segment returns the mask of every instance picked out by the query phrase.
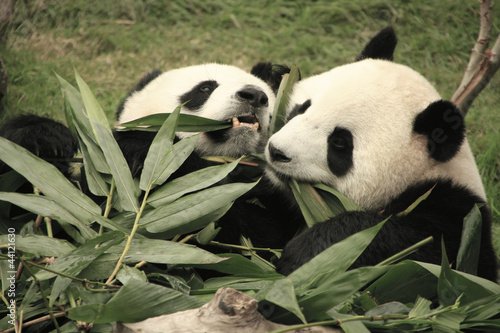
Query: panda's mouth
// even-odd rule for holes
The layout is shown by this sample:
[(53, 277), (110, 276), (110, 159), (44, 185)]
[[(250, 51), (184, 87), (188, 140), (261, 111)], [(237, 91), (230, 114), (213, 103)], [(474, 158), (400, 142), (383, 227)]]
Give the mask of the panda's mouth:
[(247, 116), (233, 117), (232, 120), (232, 128), (247, 127), (253, 129), (254, 131), (258, 131), (260, 129), (260, 125), (257, 118), (255, 116), (251, 115), (245, 115)]

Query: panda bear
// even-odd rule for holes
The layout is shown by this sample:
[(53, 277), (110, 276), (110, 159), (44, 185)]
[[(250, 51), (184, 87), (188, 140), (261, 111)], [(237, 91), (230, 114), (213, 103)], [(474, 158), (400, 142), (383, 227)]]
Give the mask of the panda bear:
[[(118, 107), (116, 115), (118, 129), (121, 124), (152, 114), (172, 112), (177, 106), (184, 103), (181, 112), (222, 121), (232, 121), (232, 128), (202, 133), (195, 150), (178, 170), (169, 180), (203, 168), (210, 164), (201, 157), (222, 155), (236, 158), (249, 153), (263, 153), (267, 142), (270, 119), (274, 106), (277, 91), (283, 75), (290, 71), (287, 66), (262, 62), (257, 64), (248, 72), (234, 66), (212, 63), (190, 66), (163, 72), (156, 70), (144, 76), (126, 96)], [(69, 178), (75, 178), (70, 161), (78, 151), (77, 141), (69, 129), (61, 124), (50, 119), (34, 115), (23, 115), (6, 122), (0, 129), (0, 135), (28, 149), (33, 153), (55, 165)], [(251, 238), (255, 246), (265, 245), (271, 241), (281, 247), (291, 238), (293, 232), (283, 232), (284, 226), (272, 222), (278, 216), (257, 205), (247, 203), (244, 198), (235, 202), (234, 206), (218, 223), (223, 227), (217, 238), (221, 242), (238, 243), (240, 233)], [(114, 135), (134, 176), (139, 176), (149, 148), (156, 134), (152, 132), (138, 131), (122, 131), (116, 130)], [(276, 201), (279, 196), (269, 196), (265, 200), (273, 200), (268, 206), (279, 206)], [(85, 179), (77, 179), (86, 194), (91, 195), (85, 184)], [(175, 141), (194, 134), (177, 132)], [(0, 174), (9, 169), (0, 160)], [(238, 170), (229, 175), (227, 181), (234, 181)], [(263, 216), (255, 219), (248, 216)], [(84, 177), (85, 173), (80, 171), (80, 176)], [(98, 203), (101, 198), (94, 198)]]
[[(202, 133), (194, 153), (199, 156), (220, 156), (239, 157), (245, 154), (263, 152), (268, 138), (268, 130), (276, 93), (283, 75), (289, 71), (289, 67), (267, 63), (260, 63), (254, 66), (250, 73), (233, 66), (212, 63), (171, 70), (167, 72), (154, 71), (143, 77), (124, 99), (117, 110), (117, 127), (124, 123), (152, 114), (172, 112), (178, 105), (184, 104), (180, 112), (221, 121), (232, 121), (232, 128)], [(116, 131), (115, 136), (134, 175), (138, 174), (147, 153), (147, 148), (151, 143), (156, 133), (140, 131)], [(176, 132), (176, 141), (196, 133)], [(184, 173), (199, 169), (200, 165), (193, 163), (193, 167), (184, 168)]]
[[(492, 219), (479, 173), (465, 135), (464, 118), (460, 110), (451, 102), (443, 100), (430, 83), (418, 73), (406, 66), (392, 62), (392, 50), (377, 59), (369, 59), (372, 51), (362, 53), (358, 61), (300, 81), (294, 87), (288, 112), (288, 122), (269, 139), (265, 154), (267, 161), (266, 175), (275, 186), (283, 191), (289, 191), (287, 184), (290, 179), (311, 183), (321, 183), (331, 186), (355, 201), (363, 210), (342, 213), (329, 220), (317, 224), (301, 233), (287, 244), (277, 264), (277, 271), (286, 276), (330, 246), (357, 232), (373, 226), (390, 217), (377, 236), (351, 268), (375, 264), (430, 236), (435, 240), (407, 257), (411, 259), (437, 264), (441, 263), (441, 241), (443, 237), (448, 258), (456, 258), (460, 243), (464, 218), (476, 204), (481, 205), (482, 221), (480, 259), (477, 274), (492, 281), (497, 280), (497, 258), (492, 246), (491, 235)], [(431, 194), (408, 215), (397, 216), (429, 190)]]

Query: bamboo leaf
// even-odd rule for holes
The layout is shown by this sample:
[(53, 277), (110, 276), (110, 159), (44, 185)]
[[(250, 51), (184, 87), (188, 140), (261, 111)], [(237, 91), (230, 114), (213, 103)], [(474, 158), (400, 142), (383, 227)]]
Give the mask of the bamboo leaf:
[(117, 321), (126, 322), (135, 322), (155, 316), (172, 313), (202, 306), (205, 303), (194, 297), (188, 296), (181, 292), (154, 284), (132, 279), (117, 292), (110, 301), (105, 304), (93, 304), (72, 308), (69, 312), (69, 319), (97, 323), (109, 323)]
[(412, 211), (423, 201), (427, 199), (427, 198), (431, 193), (435, 186), (435, 184), (432, 188), (422, 195), (413, 203), (404, 211), (396, 215), (399, 216), (403, 216), (407, 215)]
[(117, 190), (120, 201), (120, 206), (127, 211), (133, 211), (137, 212), (139, 209), (138, 198), (139, 192), (134, 182), (128, 165), (120, 149), (111, 132), (107, 130), (104, 126), (93, 119), (90, 119), (100, 146), (103, 152), (112, 175), (115, 180)]
[(481, 233), (482, 229), (482, 216), (478, 205), (474, 205), (474, 206), (470, 213), (464, 218), (461, 241), (457, 256), (457, 262), (456, 269), (473, 275), (477, 275), (477, 269), (480, 258)]
[[(192, 231), (192, 227), (187, 224), (191, 222), (219, 209), (225, 208), (240, 196), (254, 187), (258, 183), (234, 183), (214, 187), (181, 198), (166, 206), (160, 207), (144, 215), (141, 220), (141, 225), (144, 225), (147, 231), (156, 233), (168, 231), (171, 234), (175, 235), (177, 233), (181, 234), (186, 232), (187, 229)], [(208, 220), (205, 225), (197, 225), (196, 227), (201, 228), (212, 221)]]
[(254, 297), (259, 301), (266, 300), (279, 306), (289, 311), (299, 318), (303, 323), (306, 323), (306, 320), (299, 306), (296, 298), (294, 289), (293, 284), (291, 280), (285, 277), (285, 278), (277, 280), (273, 282), (269, 285), (258, 292)]
[(82, 124), (76, 123), (74, 124), (78, 134), (78, 138), (80, 142), (80, 148), (82, 151), (83, 156), (85, 165), (91, 164), (93, 169), (94, 167), (98, 172), (106, 174), (112, 174), (103, 152), (97, 143), (90, 137), (89, 137), (81, 127)]
[[(26, 253), (31, 253), (38, 257), (42, 256), (51, 257), (53, 256), (56, 257), (63, 255), (74, 250), (75, 246), (71, 244), (66, 240), (59, 239), (53, 238), (47, 236), (41, 235), (28, 234), (23, 236), (19, 235), (16, 235), (16, 249)], [(0, 238), (0, 244), (8, 244), (7, 235), (2, 235)]]
[(101, 215), (101, 208), (89, 198), (82, 193), (61, 174), (57, 168), (34, 155), (25, 149), (3, 138), (0, 138), (0, 159), (22, 175), (43, 192), (46, 197), (56, 202), (67, 211), (71, 211), (74, 216), (87, 223), (92, 223), (95, 219), (95, 215)]
[[(225, 121), (224, 122), (192, 115), (184, 114), (181, 113), (178, 120), (177, 131), (186, 132), (205, 132), (229, 128), (232, 128), (232, 123)], [(158, 131), (161, 126), (171, 114), (169, 113), (160, 113), (151, 115), (119, 125), (124, 128), (118, 130), (135, 130)]]
[[(76, 276), (85, 268), (109, 248), (114, 245), (123, 241), (124, 239), (124, 234), (119, 231), (112, 231), (104, 234), (103, 235), (90, 240), (74, 250), (64, 255), (57, 258), (52, 265), (48, 266), (52, 270), (72, 276)], [(48, 271), (41, 271), (36, 274), (39, 280), (43, 281), (56, 276), (56, 274)]]
[(329, 283), (329, 281), (337, 275), (346, 271), (370, 243), (387, 220), (376, 225), (357, 233), (331, 246), (290, 274), (289, 277), (293, 282), (295, 287), (299, 292)]
[(338, 312), (333, 309), (330, 310), (326, 313), (334, 319), (339, 320), (340, 320), (340, 326), (342, 329), (344, 333), (368, 333), (370, 332), (366, 327), (361, 321), (343, 322), (342, 319), (354, 317), (353, 315), (341, 313)]
[(435, 297), (437, 290), (436, 291), (437, 277), (413, 261), (407, 260), (394, 266), (382, 277), (367, 288), (371, 295), (380, 303), (387, 303), (393, 301), (397, 301), (405, 304), (414, 301), (419, 295), (428, 299)]
[(446, 306), (453, 305), (460, 296), (460, 304), (467, 304), (480, 298), (489, 296), (492, 294), (480, 284), (475, 283), (464, 276), (459, 274), (451, 269), (448, 261), (444, 244), (442, 240), (442, 257), (441, 272), (438, 281), (438, 296), (441, 305)]
[(143, 282), (147, 282), (147, 278), (144, 272), (135, 267), (130, 267), (126, 265), (124, 265), (117, 274), (117, 279), (124, 285), (130, 281), (131, 280), (139, 280)]
[(187, 193), (198, 191), (212, 185), (225, 178), (230, 172), (234, 170), (241, 158), (231, 163), (204, 168), (175, 179), (167, 183), (158, 189), (151, 195), (148, 198), (148, 203), (155, 207), (160, 207), (172, 202)]
[(140, 188), (145, 191), (155, 185), (162, 184), (166, 179), (162, 181), (158, 179), (168, 165), (164, 162), (166, 156), (172, 147), (181, 106), (179, 106), (174, 111), (164, 122), (154, 139), (150, 147), (144, 163), (144, 167), (141, 174), (140, 183)]
[[(134, 238), (131, 243), (130, 248), (124, 261), (129, 264), (137, 263), (141, 261), (145, 261), (153, 263), (172, 264), (183, 264), (187, 265), (196, 264), (211, 264), (219, 262), (225, 259), (218, 256), (193, 245), (185, 244), (157, 239), (136, 239)], [(107, 254), (119, 255), (124, 251), (125, 243), (113, 246), (106, 251)]]
[(194, 135), (181, 140), (172, 146), (168, 153), (162, 159), (159, 163), (157, 170), (152, 180), (154, 184), (161, 184), (165, 183), (170, 176), (179, 168), (190, 155), (194, 150), (196, 146), (199, 139), (199, 135)]
[(71, 114), (68, 109), (66, 112), (67, 122), (70, 129), (77, 135), (77, 133), (72, 125), (76, 122), (80, 123), (82, 130), (84, 130), (86, 134), (93, 138), (94, 138), (90, 124), (85, 112), (85, 106), (83, 102), (81, 93), (72, 85), (64, 79), (57, 74), (55, 74), (59, 82), (64, 95), (66, 99), (69, 103), (73, 111)]
[(304, 217), (308, 227), (312, 227), (316, 223), (325, 221), (335, 216), (334, 214), (310, 184), (306, 183), (298, 183), (296, 180), (292, 179), (289, 184)]
[(299, 80), (299, 71), (297, 66), (293, 66), (288, 74), (284, 74), (277, 94), (276, 102), (274, 107), (272, 119), (270, 127), (270, 134), (274, 134), (276, 132), (284, 125), (286, 118), (286, 108), (295, 83)]
[(315, 184), (314, 187), (323, 191), (333, 194), (338, 201), (339, 202), (334, 204), (339, 207), (335, 209), (330, 205), (330, 209), (338, 214), (344, 211), (362, 211), (363, 209), (357, 204), (352, 200), (347, 197), (335, 189), (326, 185), (322, 184)]
[(263, 270), (260, 266), (248, 259), (238, 254), (232, 253), (217, 254), (218, 256), (225, 259), (225, 260), (216, 263), (204, 265), (193, 265), (193, 267), (198, 268), (209, 269), (228, 274), (238, 275), (243, 276), (245, 280), (250, 277), (266, 278), (271, 277), (276, 279), (284, 277), (276, 272), (271, 271), (267, 271)]
[(208, 245), (217, 235), (221, 229), (221, 227), (215, 227), (215, 222), (210, 222), (207, 226), (197, 233), (196, 238), (197, 243), (201, 244), (202, 245)]
[[(107, 131), (111, 133), (111, 129), (107, 118), (103, 110), (91, 91), (89, 87), (76, 70), (75, 71), (75, 75), (76, 81), (80, 91), (82, 100), (85, 107), (86, 113), (89, 119), (92, 119), (97, 122), (104, 127)], [(91, 123), (93, 129), (95, 130), (95, 126)], [(97, 134), (95, 138), (98, 138)]]

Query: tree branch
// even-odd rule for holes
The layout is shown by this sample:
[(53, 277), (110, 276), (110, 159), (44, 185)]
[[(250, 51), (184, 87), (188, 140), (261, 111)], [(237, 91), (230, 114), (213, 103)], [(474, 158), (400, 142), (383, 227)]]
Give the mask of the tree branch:
[(499, 60), (500, 42), (500, 34), (498, 37), (495, 44), (492, 49), (487, 48), (491, 39), (492, 21), (493, 17), (492, 12), (492, 8), (493, 4), (492, 0), (482, 0), (480, 6), (480, 11), (479, 15), (480, 21), (480, 27), (477, 41), (472, 50), (468, 65), (458, 89), (454, 93), (451, 100), (466, 114), (470, 106), (474, 100), (489, 82), (498, 69), (500, 64)]

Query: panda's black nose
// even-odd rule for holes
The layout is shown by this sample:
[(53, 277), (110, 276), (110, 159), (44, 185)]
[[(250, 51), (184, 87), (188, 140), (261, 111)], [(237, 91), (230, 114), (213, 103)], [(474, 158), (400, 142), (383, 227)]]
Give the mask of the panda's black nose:
[(273, 162), (281, 162), (286, 163), (291, 161), (291, 158), (290, 158), (283, 153), (283, 152), (272, 145), (272, 143), (269, 143), (268, 148), (270, 157)]
[(246, 86), (235, 94), (240, 101), (248, 103), (252, 106), (256, 108), (264, 106), (268, 106), (268, 96), (261, 89), (256, 86)]

